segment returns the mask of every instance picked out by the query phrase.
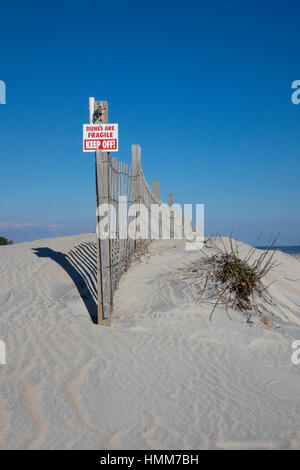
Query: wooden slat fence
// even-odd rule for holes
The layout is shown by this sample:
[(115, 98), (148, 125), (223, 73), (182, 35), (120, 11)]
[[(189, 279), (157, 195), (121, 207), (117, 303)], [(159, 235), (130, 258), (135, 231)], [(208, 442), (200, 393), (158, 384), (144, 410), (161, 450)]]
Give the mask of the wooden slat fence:
[[(160, 205), (163, 204), (159, 196), (158, 180), (153, 181), (154, 193), (151, 189), (145, 178), (142, 167), (141, 160), (141, 149), (139, 145), (132, 145), (132, 161), (130, 164), (120, 161), (115, 157), (108, 156), (107, 164), (108, 172), (103, 167), (100, 177), (108, 179), (105, 183), (102, 180), (99, 185), (107, 194), (100, 195), (101, 199), (106, 200), (111, 203), (115, 210), (110, 215), (109, 219), (110, 231), (115, 234), (114, 238), (100, 240), (100, 253), (109, 253), (107, 266), (102, 263), (100, 255), (100, 269), (98, 273), (101, 276), (100, 283), (98, 279), (98, 290), (100, 284), (101, 292), (98, 296), (99, 300), (98, 313), (98, 323), (106, 325), (110, 324), (113, 300), (114, 293), (118, 286), (121, 276), (128, 268), (133, 254), (148, 245), (151, 240), (151, 205), (156, 204)], [(143, 204), (147, 211), (148, 223), (143, 227), (136, 226), (136, 230), (140, 229), (148, 232), (145, 237), (137, 239), (127, 236), (127, 232), (124, 227), (119, 227), (119, 210), (127, 211), (127, 226), (129, 226), (136, 217), (128, 216), (128, 213), (132, 204)], [(126, 196), (126, 202), (118, 198)], [(163, 220), (159, 219), (161, 224)], [(160, 234), (162, 229), (160, 226)]]

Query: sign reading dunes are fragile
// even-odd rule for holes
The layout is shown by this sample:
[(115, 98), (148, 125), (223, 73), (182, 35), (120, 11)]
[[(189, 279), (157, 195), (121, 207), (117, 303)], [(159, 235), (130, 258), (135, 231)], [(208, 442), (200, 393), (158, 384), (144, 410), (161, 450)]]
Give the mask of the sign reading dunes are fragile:
[(94, 152), (97, 150), (104, 152), (114, 152), (118, 151), (118, 124), (83, 124), (83, 152)]

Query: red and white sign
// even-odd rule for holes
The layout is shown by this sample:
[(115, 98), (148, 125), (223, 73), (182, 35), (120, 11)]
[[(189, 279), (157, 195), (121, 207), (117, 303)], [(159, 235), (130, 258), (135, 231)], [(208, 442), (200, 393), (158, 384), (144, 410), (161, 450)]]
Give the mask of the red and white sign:
[(94, 152), (97, 150), (104, 152), (118, 152), (118, 124), (83, 124), (83, 152)]

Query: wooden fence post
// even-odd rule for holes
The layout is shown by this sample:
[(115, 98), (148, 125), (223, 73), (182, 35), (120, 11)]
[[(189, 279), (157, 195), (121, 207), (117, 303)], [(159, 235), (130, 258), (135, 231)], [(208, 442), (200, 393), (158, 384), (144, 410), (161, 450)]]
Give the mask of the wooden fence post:
[[(98, 301), (98, 324), (109, 326), (111, 321), (112, 301), (111, 270), (111, 243), (110, 236), (105, 239), (101, 239), (99, 231), (97, 231), (97, 279)], [(98, 209), (101, 204), (111, 204), (110, 165), (110, 157), (109, 152), (102, 152), (97, 150), (95, 155), (96, 165), (97, 223), (99, 225), (99, 218)], [(94, 101), (94, 107), (93, 120), (95, 124), (108, 123), (108, 103), (105, 101)], [(110, 221), (110, 213), (108, 219)], [(110, 225), (108, 228), (110, 232)]]
[(170, 238), (173, 239), (174, 237), (174, 212), (173, 207), (174, 201), (174, 197), (172, 193), (168, 194), (168, 203), (170, 210)]
[(159, 186), (159, 182), (158, 180), (154, 180), (152, 181), (153, 187), (153, 191), (155, 195), (158, 199), (160, 199)]
[[(159, 186), (159, 181), (157, 180), (152, 180), (152, 182), (153, 192), (155, 196), (158, 200), (160, 199)], [(162, 216), (159, 212), (159, 218), (158, 222), (159, 226), (159, 237), (161, 240), (162, 236), (162, 232), (163, 230), (162, 223)]]
[(132, 152), (132, 166), (133, 174), (136, 178), (136, 190), (135, 199), (137, 203), (140, 203), (141, 201), (140, 175), (141, 157), (141, 149), (140, 145), (133, 145), (131, 146)]
[[(136, 204), (141, 204), (142, 200), (141, 195), (141, 177), (140, 173), (141, 161), (141, 149), (140, 145), (133, 145), (131, 146), (132, 152), (132, 173), (135, 178), (134, 200)], [(137, 238), (136, 240), (135, 238), (134, 243), (135, 248), (136, 248), (138, 244), (137, 242)], [(138, 228), (136, 224), (136, 226), (136, 233), (138, 230), (137, 231)]]

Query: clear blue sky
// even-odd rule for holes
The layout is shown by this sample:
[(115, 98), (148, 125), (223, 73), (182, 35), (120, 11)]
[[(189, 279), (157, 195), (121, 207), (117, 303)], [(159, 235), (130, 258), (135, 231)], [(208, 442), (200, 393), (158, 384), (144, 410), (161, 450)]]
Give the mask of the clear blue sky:
[(88, 121), (88, 96), (109, 101), (109, 121), (119, 123), (120, 144), (118, 158), (129, 161), (131, 144), (141, 144), (144, 171), (148, 180), (159, 178), (162, 198), (166, 199), (168, 192), (173, 192), (178, 203), (205, 203), (207, 229), (210, 221), (225, 235), (233, 227), (236, 238), (252, 243), (259, 231), (264, 228), (267, 234), (281, 232), (280, 244), (300, 244), (300, 105), (296, 106), (291, 103), (291, 82), (300, 78), (299, 46), (300, 42), (300, 7), (297, 1), (164, 1), (116, 1), (68, 2), (55, 0), (51, 2), (17, 1), (2, 3), (0, 10), (0, 78), (7, 84), (7, 105), (0, 105), (1, 160), (0, 181), (0, 233), (17, 241), (95, 230), (95, 210), (94, 157), (92, 153), (82, 153), (82, 124)]

